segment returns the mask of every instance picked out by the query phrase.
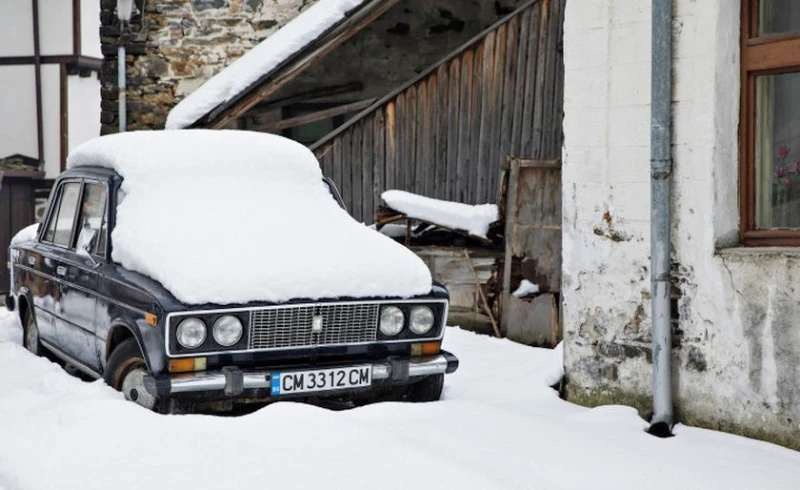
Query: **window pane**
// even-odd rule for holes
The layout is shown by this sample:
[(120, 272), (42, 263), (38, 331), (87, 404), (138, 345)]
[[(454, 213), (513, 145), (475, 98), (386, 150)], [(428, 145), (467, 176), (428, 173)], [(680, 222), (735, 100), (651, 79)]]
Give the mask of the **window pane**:
[[(92, 252), (104, 253), (105, 242), (102, 238), (102, 232), (104, 227), (104, 223), (106, 202), (106, 191), (105, 186), (89, 183), (85, 185), (82, 201), (79, 222), (79, 235), (77, 246), (82, 248), (87, 244), (93, 243)], [(97, 248), (102, 244), (103, 249)]]
[(44, 236), (44, 241), (51, 242), (53, 241), (55, 233), (55, 226), (57, 221), (56, 217), (57, 217), (61, 201), (61, 193), (57, 193), (55, 198), (56, 200), (53, 206), (53, 218), (49, 221), (48, 226), (46, 232)]
[(776, 75), (757, 77), (756, 118), (756, 227), (760, 229), (800, 228), (800, 72)]
[(73, 224), (79, 195), (80, 187), (80, 183), (68, 183), (63, 186), (60, 198), (60, 205), (55, 219), (51, 224), (54, 228), (54, 233), (48, 232), (48, 238), (54, 243), (65, 246), (70, 246), (70, 241), (72, 236)]
[(800, 33), (800, 1), (796, 0), (760, 0), (759, 7), (759, 31), (760, 35), (765, 35), (795, 33)]

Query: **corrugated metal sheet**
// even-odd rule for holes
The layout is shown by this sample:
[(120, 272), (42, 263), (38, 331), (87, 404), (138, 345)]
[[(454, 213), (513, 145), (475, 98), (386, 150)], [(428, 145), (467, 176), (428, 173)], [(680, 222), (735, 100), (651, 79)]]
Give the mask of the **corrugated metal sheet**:
[(562, 140), (563, 59), (562, 50), (564, 0), (535, 0), (523, 6), (413, 81), (380, 100), (313, 147), (325, 173), (336, 182), (350, 211), (356, 219), (370, 222), (383, 190), (400, 189), (432, 197), (469, 203), (496, 202), (499, 191), (498, 178), (507, 156), (541, 159), (559, 159)]

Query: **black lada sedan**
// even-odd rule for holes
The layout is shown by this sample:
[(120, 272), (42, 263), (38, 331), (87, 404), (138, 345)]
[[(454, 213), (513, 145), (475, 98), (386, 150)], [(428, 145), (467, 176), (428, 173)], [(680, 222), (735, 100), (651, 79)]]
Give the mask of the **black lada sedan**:
[(89, 376), (102, 379), (136, 403), (163, 413), (196, 409), (228, 409), (237, 404), (288, 399), (338, 399), (358, 403), (382, 400), (435, 401), (441, 397), (445, 374), (457, 370), (457, 357), (441, 349), (448, 310), (448, 292), (410, 251), (351, 219), (342, 208), (338, 192), (322, 174), (316, 159), (305, 147), (277, 136), (234, 131), (187, 130), (132, 133), (100, 137), (77, 148), (68, 160), (69, 169), (56, 180), (45, 217), (28, 237), (17, 238), (11, 245), (11, 290), (7, 303), (22, 319), (24, 347), (36, 355), (48, 352)]

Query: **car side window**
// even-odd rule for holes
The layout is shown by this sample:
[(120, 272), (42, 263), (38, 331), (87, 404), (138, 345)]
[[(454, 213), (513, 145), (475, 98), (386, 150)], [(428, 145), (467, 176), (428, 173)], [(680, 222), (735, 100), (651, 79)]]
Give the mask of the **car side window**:
[(104, 256), (105, 248), (105, 223), (107, 194), (105, 186), (100, 184), (87, 182), (84, 186), (84, 190), (82, 196), (80, 212), (78, 224), (78, 237), (76, 246), (81, 249), (89, 248), (93, 254)]
[(80, 182), (69, 182), (62, 185), (58, 198), (58, 201), (52, 212), (44, 238), (45, 241), (67, 247), (71, 246), (70, 245), (77, 206), (80, 193)]

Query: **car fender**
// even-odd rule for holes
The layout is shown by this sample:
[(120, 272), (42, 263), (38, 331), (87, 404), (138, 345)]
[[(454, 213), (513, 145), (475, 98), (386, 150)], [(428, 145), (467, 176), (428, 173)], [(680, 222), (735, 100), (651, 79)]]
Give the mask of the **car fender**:
[(19, 317), (21, 323), (24, 325), (24, 320), (23, 316), (24, 310), (22, 306), (24, 299), (26, 306), (25, 310), (32, 310), (34, 307), (34, 302), (31, 294), (28, 288), (23, 286), (19, 290), (15, 296), (13, 292), (9, 292), (14, 298), (15, 307), (12, 311), (16, 310)]
[(116, 337), (115, 332), (119, 329), (125, 329), (135, 339), (146, 364), (150, 372), (156, 372), (160, 370), (160, 365), (163, 365), (163, 356), (154, 355), (152, 348), (147, 348), (149, 343), (145, 341), (139, 327), (127, 318), (115, 318), (111, 323), (111, 327), (105, 341), (105, 345), (104, 354), (101, 361), (104, 370), (107, 366), (108, 358), (112, 351), (111, 343)]

